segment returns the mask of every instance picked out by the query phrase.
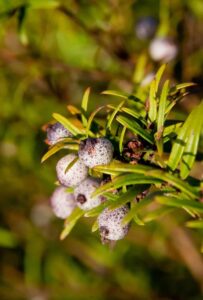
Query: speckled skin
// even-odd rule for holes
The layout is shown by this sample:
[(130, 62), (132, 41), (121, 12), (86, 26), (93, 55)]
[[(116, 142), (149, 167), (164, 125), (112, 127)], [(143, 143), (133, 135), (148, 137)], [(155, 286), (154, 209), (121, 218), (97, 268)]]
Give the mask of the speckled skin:
[(168, 62), (172, 60), (177, 56), (178, 50), (177, 45), (169, 38), (165, 37), (161, 37), (153, 39), (150, 45), (149, 50), (150, 56), (151, 56), (153, 60), (158, 61)]
[(80, 159), (78, 159), (72, 167), (65, 173), (65, 171), (67, 167), (77, 156), (74, 154), (69, 154), (59, 160), (56, 166), (57, 177), (60, 183), (63, 185), (68, 187), (72, 187), (77, 185), (87, 178), (88, 174), (88, 169)]
[(111, 142), (108, 139), (104, 138), (89, 138), (81, 142), (79, 151), (78, 153), (80, 158), (84, 163), (87, 166), (91, 168), (98, 165), (105, 165), (110, 163), (113, 157), (113, 146)]
[(73, 194), (69, 193), (66, 192), (66, 187), (62, 186), (58, 187), (57, 187), (53, 193), (50, 200), (51, 204), (51, 206), (55, 215), (60, 218), (63, 219), (67, 218), (72, 212), (76, 206), (76, 202)]
[(64, 127), (61, 123), (57, 122), (55, 124), (51, 125), (50, 124), (46, 130), (47, 134), (47, 142), (49, 145), (53, 145), (65, 138), (67, 137), (71, 137), (73, 136), (71, 132)]
[(92, 193), (98, 188), (100, 184), (100, 180), (99, 180), (95, 178), (89, 177), (86, 179), (75, 188), (74, 194), (77, 204), (77, 206), (81, 208), (83, 210), (89, 210), (99, 205), (103, 200), (104, 199), (100, 196), (98, 196), (91, 198)]
[(121, 207), (111, 211), (107, 208), (103, 210), (103, 211), (98, 217), (99, 230), (100, 232), (102, 242), (109, 241), (114, 241), (122, 239), (127, 234), (129, 229), (129, 225), (123, 225), (121, 224), (123, 219), (128, 212), (129, 210), (127, 205)]

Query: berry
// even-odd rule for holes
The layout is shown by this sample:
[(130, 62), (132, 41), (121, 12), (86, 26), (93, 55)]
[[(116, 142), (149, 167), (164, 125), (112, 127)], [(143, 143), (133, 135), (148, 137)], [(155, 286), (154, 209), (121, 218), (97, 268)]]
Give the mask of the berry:
[(77, 206), (84, 210), (89, 210), (99, 205), (104, 200), (102, 196), (91, 197), (93, 192), (100, 186), (100, 180), (99, 180), (95, 178), (89, 177), (86, 179), (80, 184), (75, 188), (74, 194), (77, 204)]
[(145, 40), (152, 37), (155, 33), (157, 26), (157, 22), (153, 17), (147, 16), (149, 17), (143, 17), (139, 19), (136, 25), (135, 32), (136, 32), (136, 36), (141, 40)]
[(111, 142), (108, 139), (104, 138), (88, 138), (80, 143), (79, 156), (86, 166), (92, 168), (97, 165), (105, 165), (110, 163), (113, 157), (113, 146)]
[(168, 62), (174, 59), (176, 56), (178, 52), (178, 50), (177, 46), (170, 38), (164, 37), (160, 37), (153, 39), (150, 45), (149, 50), (151, 56), (153, 60), (158, 61), (163, 60), (161, 61)]
[(49, 145), (53, 145), (67, 137), (72, 137), (72, 133), (64, 127), (61, 123), (57, 122), (55, 124), (51, 125), (48, 126), (46, 130), (47, 134), (47, 140), (46, 140)]
[(129, 224), (125, 225), (122, 224), (122, 220), (126, 215), (128, 213), (129, 209), (127, 205), (126, 205), (113, 210), (109, 210), (108, 208), (104, 209), (102, 213), (99, 215), (98, 220), (100, 234), (102, 242), (104, 243), (108, 241), (114, 241), (122, 239), (128, 232), (129, 228)]
[(63, 219), (67, 218), (72, 212), (76, 206), (76, 204), (75, 199), (73, 194), (69, 193), (66, 192), (66, 187), (62, 186), (58, 187), (57, 187), (53, 193), (50, 200), (53, 211), (56, 216)]
[(69, 187), (71, 186), (75, 186), (79, 184), (84, 180), (85, 180), (88, 175), (88, 169), (80, 159), (77, 160), (66, 173), (66, 170), (68, 166), (73, 160), (77, 158), (78, 157), (74, 154), (69, 154), (59, 160), (56, 166), (57, 177), (60, 183), (65, 186)]

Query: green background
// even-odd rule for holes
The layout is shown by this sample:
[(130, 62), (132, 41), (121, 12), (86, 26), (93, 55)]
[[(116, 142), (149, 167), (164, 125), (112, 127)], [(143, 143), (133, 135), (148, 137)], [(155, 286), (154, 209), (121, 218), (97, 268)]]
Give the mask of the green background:
[[(91, 234), (92, 219), (84, 219), (80, 221), (66, 240), (58, 241), (63, 224), (53, 216), (49, 204), (49, 198), (54, 188), (55, 174), (55, 162), (66, 152), (62, 152), (41, 165), (40, 161), (47, 148), (44, 142), (45, 136), (41, 127), (50, 120), (53, 111), (67, 115), (66, 104), (78, 105), (86, 88), (90, 86), (92, 90), (90, 100), (92, 109), (108, 101), (119, 102), (100, 95), (103, 90), (112, 89), (129, 93), (134, 89), (133, 76), (135, 68), (141, 54), (147, 54), (147, 62), (144, 73), (156, 71), (160, 64), (152, 61), (148, 55), (149, 40), (141, 41), (136, 38), (135, 25), (139, 17), (151, 15), (159, 21), (158, 33), (172, 37), (178, 42), (179, 52), (177, 59), (169, 64), (167, 70), (169, 78), (174, 82), (194, 81), (198, 84), (193, 94), (187, 97), (178, 107), (173, 116), (182, 119), (200, 100), (203, 93), (201, 88), (203, 72), (203, 4), (201, 0), (142, 1), (138, 0), (71, 1), (32, 0), (24, 1), (0, 0), (0, 195), (0, 299), (5, 300), (28, 300), (139, 299), (153, 300), (203, 299), (203, 258), (200, 252), (202, 232), (184, 228), (185, 215), (179, 211), (175, 214), (159, 219), (144, 226), (133, 225), (127, 237), (118, 243), (114, 249), (101, 245), (98, 233)], [(195, 172), (199, 172), (198, 166)]]

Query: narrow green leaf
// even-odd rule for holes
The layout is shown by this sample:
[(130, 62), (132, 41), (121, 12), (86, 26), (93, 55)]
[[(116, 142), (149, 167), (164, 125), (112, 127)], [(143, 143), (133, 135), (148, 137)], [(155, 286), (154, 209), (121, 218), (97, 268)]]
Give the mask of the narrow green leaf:
[(144, 76), (144, 72), (147, 61), (147, 57), (146, 54), (141, 54), (136, 63), (136, 67), (133, 75), (133, 82), (136, 83), (140, 83), (142, 80)]
[(186, 199), (181, 199), (169, 196), (157, 196), (155, 200), (160, 203), (165, 205), (174, 207), (183, 208), (193, 209), (195, 211), (202, 213), (203, 211), (203, 204), (199, 202)]
[(41, 160), (41, 164), (42, 163), (54, 154), (61, 150), (62, 149), (78, 150), (78, 144), (69, 143), (71, 144), (65, 143), (67, 141), (74, 142), (74, 140), (70, 139), (66, 138), (68, 139), (64, 139), (60, 142), (52, 146), (43, 156)]
[(156, 74), (155, 77), (155, 83), (156, 81), (155, 89), (155, 93), (157, 93), (160, 83), (161, 79), (166, 68), (166, 64), (163, 64), (159, 69)]
[(80, 218), (81, 217), (84, 215), (84, 211), (80, 209), (77, 207), (76, 207), (70, 216), (66, 219), (65, 223), (64, 227), (65, 226), (60, 236), (60, 239), (63, 240), (71, 231), (77, 222)]
[(115, 108), (110, 117), (107, 123), (107, 127), (106, 125), (107, 128), (111, 128), (111, 125), (113, 121), (117, 114), (120, 110), (124, 104), (126, 100), (123, 100), (123, 101), (119, 103), (119, 105)]
[(92, 227), (91, 231), (94, 232), (98, 230), (99, 226), (97, 219), (92, 226)]
[(112, 210), (113, 210), (120, 207), (129, 202), (135, 199), (136, 196), (145, 190), (146, 190), (146, 185), (139, 185), (130, 189), (126, 192), (120, 195), (116, 201), (108, 206), (109, 209)]
[(57, 113), (53, 113), (53, 118), (57, 120), (59, 122), (66, 128), (74, 135), (80, 135), (84, 133), (85, 132), (81, 129), (80, 129), (73, 124), (73, 122), (72, 122), (63, 116)]
[(149, 105), (148, 116), (149, 120), (151, 123), (155, 121), (156, 120), (157, 112), (157, 107), (156, 90), (156, 80), (154, 79), (150, 85), (149, 101)]
[(203, 113), (203, 101), (195, 110), (193, 113), (193, 120), (192, 125), (188, 131), (188, 140), (183, 152), (181, 164), (180, 169), (180, 175), (182, 179), (185, 179), (189, 174), (194, 163), (196, 154), (197, 153), (198, 145), (202, 127), (203, 121), (203, 117), (202, 119)]
[(191, 221), (188, 221), (186, 224), (187, 227), (192, 228), (196, 228), (203, 229), (203, 220), (195, 220)]
[(126, 127), (124, 125), (123, 127), (120, 135), (119, 144), (119, 150), (121, 154), (123, 150), (123, 143), (126, 131)]
[[(179, 131), (178, 135), (174, 144), (168, 161), (168, 165), (172, 170), (176, 169), (182, 158), (184, 159), (184, 163), (181, 167), (181, 177), (183, 178), (187, 177), (194, 162), (195, 156), (196, 155), (199, 138), (201, 131), (203, 119), (202, 120), (203, 108), (203, 102), (193, 110), (188, 117)], [(183, 156), (184, 153), (184, 158)]]
[[(81, 104), (81, 108), (82, 108), (84, 112), (87, 112), (89, 97), (91, 89), (89, 88), (87, 88), (83, 96)], [(84, 113), (82, 113), (82, 121), (84, 126), (88, 125), (87, 124), (87, 119)]]
[(96, 189), (96, 190), (92, 195), (92, 197), (100, 195), (107, 191), (108, 191), (122, 187), (124, 185), (128, 186), (129, 185), (151, 184), (157, 183), (161, 183), (163, 181), (157, 178), (152, 178), (154, 177), (138, 174), (124, 174), (126, 175), (121, 175), (116, 177), (112, 179), (112, 181), (108, 183), (103, 185)]
[(122, 116), (119, 116), (116, 118), (118, 122), (122, 124), (122, 125), (126, 127), (136, 134), (137, 134), (147, 141), (151, 144), (155, 143), (154, 142), (153, 137), (149, 134), (147, 130), (143, 129), (135, 120), (132, 120)]
[(101, 94), (114, 96), (126, 99), (129, 97), (127, 96), (123, 93), (111, 90), (106, 90), (101, 93)]
[(101, 111), (102, 109), (106, 109), (110, 108), (106, 105), (103, 106), (99, 107), (96, 109), (96, 110), (92, 112), (88, 120), (86, 128), (86, 133), (87, 137), (89, 135), (91, 126), (94, 119), (97, 113)]
[(165, 114), (166, 102), (168, 93), (169, 85), (169, 80), (167, 80), (164, 84), (161, 94), (160, 99), (158, 112), (157, 121), (157, 129), (158, 137), (160, 137), (161, 136), (163, 132), (163, 128), (165, 119)]
[(196, 190), (196, 189), (186, 182), (178, 178), (173, 175), (163, 171), (159, 170), (154, 170), (156, 171), (150, 171), (146, 172), (146, 174), (155, 178), (159, 178), (159, 179), (169, 183), (170, 184), (174, 187), (180, 190), (186, 195), (192, 198), (192, 199), (196, 199), (199, 197), (199, 193)]
[(78, 161), (79, 157), (75, 157), (68, 165), (66, 168), (64, 173), (67, 173), (70, 169), (70, 167), (71, 169), (73, 165)]
[(114, 160), (110, 164), (106, 165), (95, 166), (94, 169), (96, 171), (107, 174), (113, 175), (117, 175), (120, 173), (126, 172), (129, 173), (135, 173), (144, 175), (149, 171), (158, 170), (155, 168), (139, 164), (135, 165), (124, 163)]

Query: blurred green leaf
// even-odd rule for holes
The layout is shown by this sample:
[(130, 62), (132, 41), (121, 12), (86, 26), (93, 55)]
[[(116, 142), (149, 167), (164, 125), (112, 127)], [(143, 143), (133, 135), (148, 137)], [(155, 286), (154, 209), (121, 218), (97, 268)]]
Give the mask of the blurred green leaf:
[(0, 229), (0, 247), (2, 247), (13, 248), (17, 246), (17, 240), (15, 236), (11, 231), (1, 228)]
[(193, 209), (194, 211), (201, 212), (202, 214), (203, 210), (203, 204), (199, 202), (192, 200), (182, 199), (174, 197), (172, 197), (169, 195), (165, 196), (157, 196), (155, 200), (160, 203), (165, 205), (174, 207), (183, 208)]

